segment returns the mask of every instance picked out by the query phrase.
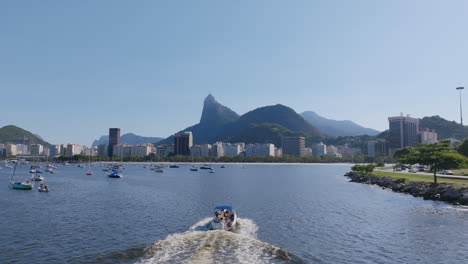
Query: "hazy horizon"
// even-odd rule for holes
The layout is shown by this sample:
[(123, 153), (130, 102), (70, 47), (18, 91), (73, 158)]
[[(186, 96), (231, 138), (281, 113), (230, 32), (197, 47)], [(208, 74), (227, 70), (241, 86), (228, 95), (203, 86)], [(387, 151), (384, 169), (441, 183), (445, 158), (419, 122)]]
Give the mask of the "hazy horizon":
[(344, 1), (235, 1), (201, 1), (184, 3), (144, 1), (86, 1), (74, 2), (52, 1), (6, 1), (0, 3), (0, 58), (2, 105), (1, 126), (13, 124), (37, 134), (52, 143), (75, 143), (89, 145), (97, 138), (108, 133), (108, 127), (120, 127), (123, 134), (131, 132), (143, 136), (164, 137), (199, 122), (204, 98), (211, 92), (219, 102), (241, 115), (258, 107), (280, 103), (293, 108), (296, 112), (313, 111), (327, 119), (350, 120), (362, 126), (382, 131), (388, 128), (387, 117), (404, 113), (416, 117), (436, 115), (459, 122), (459, 95), (455, 87), (468, 85), (467, 38), (463, 33), (468, 20), (464, 12), (468, 7), (468, 1), (458, 1)]

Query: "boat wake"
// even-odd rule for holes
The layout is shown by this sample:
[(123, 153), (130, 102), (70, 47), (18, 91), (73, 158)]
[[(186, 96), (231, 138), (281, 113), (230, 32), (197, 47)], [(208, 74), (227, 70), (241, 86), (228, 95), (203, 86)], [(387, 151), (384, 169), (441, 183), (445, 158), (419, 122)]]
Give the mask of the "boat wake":
[(287, 252), (269, 244), (256, 239), (256, 233), (258, 228), (254, 221), (247, 219), (239, 219), (239, 225), (235, 232), (219, 231), (221, 230), (208, 231), (208, 225), (211, 218), (206, 218), (193, 225), (189, 230), (183, 233), (173, 234), (145, 248), (145, 255), (136, 263), (140, 264), (161, 263), (265, 263), (304, 263), (303, 261)]

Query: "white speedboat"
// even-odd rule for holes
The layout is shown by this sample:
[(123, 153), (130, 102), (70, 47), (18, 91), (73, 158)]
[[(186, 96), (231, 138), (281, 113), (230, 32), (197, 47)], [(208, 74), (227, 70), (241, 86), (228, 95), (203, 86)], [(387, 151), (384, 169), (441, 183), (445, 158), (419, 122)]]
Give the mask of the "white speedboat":
[(42, 181), (44, 180), (44, 176), (41, 175), (37, 173), (33, 173), (35, 174), (32, 174), (32, 180), (37, 181)]
[(212, 230), (217, 230), (234, 231), (237, 225), (237, 216), (232, 206), (218, 206), (214, 208), (215, 212), (213, 213), (215, 214), (208, 227)]

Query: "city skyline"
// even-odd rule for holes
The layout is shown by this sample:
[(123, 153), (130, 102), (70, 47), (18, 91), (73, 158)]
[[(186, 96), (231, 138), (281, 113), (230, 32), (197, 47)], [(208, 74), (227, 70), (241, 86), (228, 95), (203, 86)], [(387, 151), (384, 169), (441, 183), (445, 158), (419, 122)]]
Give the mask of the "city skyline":
[(265, 3), (244, 1), (187, 3), (184, 7), (171, 3), (109, 1), (73, 3), (27, 1), (27, 5), (16, 2), (0, 2), (0, 23), (5, 26), (0, 28), (4, 41), (0, 42), (2, 97), (12, 99), (3, 101), (0, 126), (13, 124), (40, 135), (50, 143), (77, 143), (87, 145), (102, 135), (106, 135), (108, 127), (120, 127), (123, 134), (130, 132), (145, 136), (166, 137), (199, 121), (204, 97), (210, 92), (224, 105), (241, 114), (262, 106), (280, 103), (293, 108), (296, 112), (313, 111), (327, 118), (338, 120), (351, 120), (363, 126), (383, 131), (387, 128), (387, 117), (404, 112), (416, 117), (439, 115), (449, 120), (460, 121), (459, 94), (454, 88), (468, 84), (465, 46), (468, 40), (462, 33), (468, 22), (463, 13), (468, 6), (464, 1), (439, 2), (435, 1), (394, 1), (390, 3), (366, 1), (331, 1), (323, 2), (299, 1), (292, 3), (272, 1)]

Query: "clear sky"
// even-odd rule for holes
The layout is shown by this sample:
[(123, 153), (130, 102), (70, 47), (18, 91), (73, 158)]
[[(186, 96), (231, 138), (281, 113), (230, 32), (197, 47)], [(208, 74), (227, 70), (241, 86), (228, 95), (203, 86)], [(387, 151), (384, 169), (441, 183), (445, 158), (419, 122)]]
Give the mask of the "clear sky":
[[(458, 86), (468, 86), (468, 1), (393, 0), (389, 1), (366, 0), (240, 1), (225, 0), (201, 1), (93, 1), (43, 1), (0, 0), (0, 126), (14, 124), (38, 134), (51, 143), (76, 143), (90, 145), (93, 139), (108, 133), (108, 127), (120, 127), (123, 133), (133, 132), (140, 135), (164, 137), (199, 121), (203, 100), (210, 91), (219, 102), (242, 114), (261, 106), (282, 103), (300, 112), (311, 110), (327, 118), (352, 120), (364, 126), (384, 130), (388, 125), (387, 117), (407, 113), (415, 117), (439, 115), (447, 119), (459, 121)], [(462, 95), (468, 110), (468, 90)]]

